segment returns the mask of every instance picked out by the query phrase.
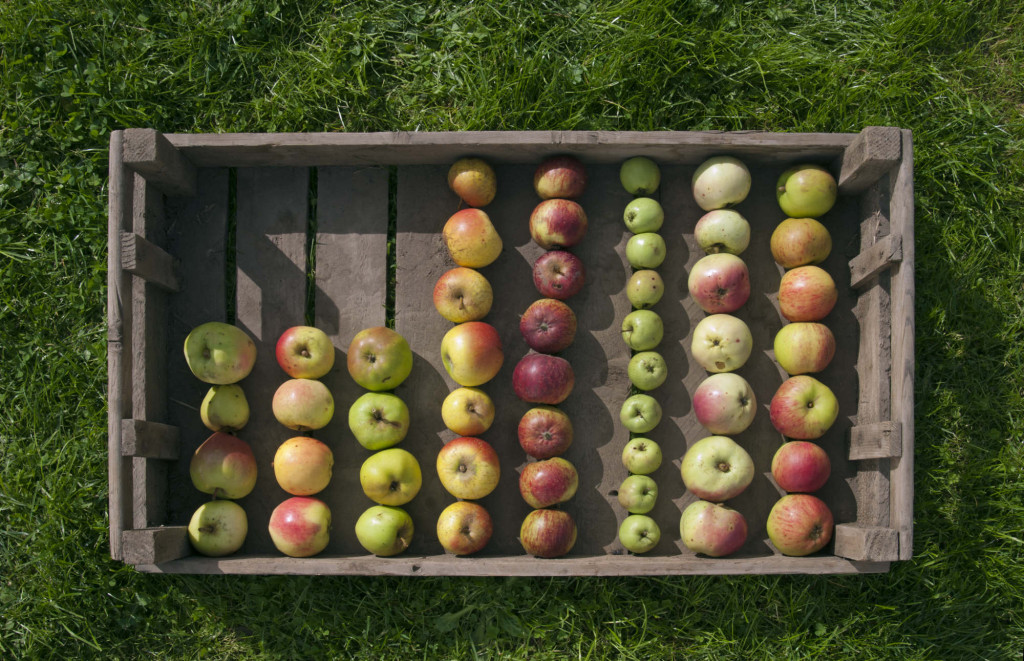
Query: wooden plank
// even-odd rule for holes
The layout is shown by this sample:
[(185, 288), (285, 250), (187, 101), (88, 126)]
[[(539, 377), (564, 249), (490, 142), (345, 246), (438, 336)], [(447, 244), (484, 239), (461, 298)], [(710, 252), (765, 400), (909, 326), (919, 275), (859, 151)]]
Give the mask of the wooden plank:
[(899, 559), (899, 539), (898, 532), (891, 528), (850, 524), (839, 524), (835, 526), (834, 539), (835, 555), (857, 561), (894, 561)]
[(143, 176), (152, 184), (168, 195), (187, 197), (194, 195), (196, 184), (196, 170), (194, 165), (161, 133), (153, 129), (133, 128), (124, 130), (123, 145), (123, 161), (126, 166)]
[(887, 421), (873, 423), (851, 427), (850, 433), (850, 445), (849, 460), (855, 460), (900, 457), (902, 452), (901, 428), (899, 422)]
[(849, 262), (851, 277), (851, 286), (858, 289), (869, 280), (872, 276), (876, 275), (902, 259), (902, 236), (890, 234), (877, 241), (872, 247), (862, 252)]
[(893, 127), (865, 127), (849, 145), (843, 154), (838, 182), (841, 193), (848, 194), (864, 191), (883, 175), (900, 163), (902, 147), (900, 129)]
[(165, 251), (135, 232), (123, 232), (121, 236), (121, 252), (122, 268), (132, 274), (138, 276), (144, 280), (167, 291), (178, 291), (180, 287), (174, 265), (174, 259)]
[(156, 527), (128, 530), (123, 531), (124, 562), (135, 565), (152, 565), (177, 560), (190, 554), (191, 550), (186, 526), (172, 526), (168, 527)]
[[(140, 457), (169, 460), (178, 459), (180, 452), (179, 428), (161, 423), (135, 419), (122, 420), (121, 429), (121, 455), (127, 457)], [(166, 498), (166, 494), (162, 494), (161, 498)]]

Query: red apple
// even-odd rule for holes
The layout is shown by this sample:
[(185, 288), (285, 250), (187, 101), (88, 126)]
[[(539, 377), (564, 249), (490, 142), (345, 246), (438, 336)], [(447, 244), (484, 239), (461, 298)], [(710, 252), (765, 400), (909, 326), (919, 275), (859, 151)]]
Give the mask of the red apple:
[(574, 340), (577, 327), (576, 317), (571, 308), (563, 302), (552, 298), (545, 298), (534, 302), (529, 306), (520, 319), (520, 331), (525, 341), (533, 350), (543, 353), (558, 353), (570, 346)]
[(575, 255), (565, 250), (554, 250), (543, 253), (534, 263), (532, 273), (535, 286), (539, 293), (543, 296), (560, 300), (565, 300), (580, 292), (585, 283), (585, 270), (582, 261)]
[(504, 358), (501, 339), (496, 329), (488, 323), (480, 321), (471, 321), (454, 326), (443, 336), (441, 344), (441, 357), (443, 365), (452, 379), (460, 385), (470, 387), (483, 385), (492, 379), (500, 371)]
[(547, 507), (570, 500), (577, 492), (579, 481), (578, 474), (573, 464), (561, 457), (552, 458), (526, 464), (520, 475), (519, 488), (522, 497), (532, 507), (536, 509)]
[(834, 335), (826, 325), (814, 322), (795, 322), (783, 326), (775, 337), (773, 349), (777, 362), (788, 374), (793, 375), (818, 372), (826, 368), (834, 356), (836, 345)]
[(778, 500), (770, 512), (767, 521), (767, 533), (772, 543), (781, 553), (791, 556), (806, 556), (823, 548), (831, 539), (834, 526), (833, 516), (829, 508), (821, 499), (809, 494), (789, 494)]
[(804, 375), (790, 377), (782, 383), (771, 400), (769, 413), (773, 426), (786, 437), (801, 440), (812, 440), (823, 436), (835, 421), (838, 415), (838, 403), (836, 397), (828, 387), (812, 377)]
[(830, 461), (826, 452), (817, 444), (807, 441), (791, 441), (782, 445), (774, 455), (771, 465), (772, 475), (779, 487), (788, 492), (810, 493), (818, 490), (825, 484), (830, 475)]
[(756, 397), (751, 386), (743, 377), (731, 372), (711, 374), (702, 382), (695, 391), (693, 399), (693, 409), (700, 423), (714, 434), (729, 435), (741, 433), (749, 427), (756, 413), (757, 407)]
[(588, 225), (588, 220), (586, 214), (580, 205), (574, 201), (565, 199), (550, 199), (539, 203), (530, 216), (530, 235), (536, 243), (546, 250), (571, 247), (580, 242), (586, 233)]
[(683, 512), (680, 522), (680, 532), (683, 543), (692, 551), (714, 557), (722, 557), (733, 553), (741, 548), (747, 539), (748, 527), (744, 516), (739, 512), (722, 504), (699, 500), (689, 505)]
[(457, 267), (444, 273), (438, 280), (433, 291), (433, 302), (436, 310), (446, 319), (454, 323), (460, 323), (482, 319), (490, 311), (493, 301), (493, 292), (489, 281), (478, 271), (465, 267)]
[(446, 551), (458, 555), (467, 555), (481, 551), (487, 544), (493, 535), (493, 521), (486, 509), (477, 503), (469, 501), (459, 501), (451, 504), (443, 510), (438, 519), (436, 529), (438, 540)]
[(827, 271), (816, 266), (809, 265), (795, 268), (785, 273), (781, 279), (778, 297), (780, 310), (783, 316), (790, 321), (797, 322), (817, 321), (826, 317), (836, 304), (838, 293), (835, 283)]
[(750, 294), (750, 285), (748, 269), (744, 261), (738, 256), (728, 253), (718, 253), (704, 256), (693, 267), (688, 278), (688, 287), (689, 293), (705, 312), (710, 314), (734, 312), (747, 302)]
[(194, 485), (199, 491), (224, 499), (237, 499), (245, 497), (253, 490), (257, 477), (257, 463), (253, 452), (249, 444), (237, 437), (223, 432), (216, 432), (207, 438), (196, 450), (190, 462), (190, 475)]
[(565, 400), (571, 392), (575, 381), (574, 372), (569, 362), (563, 358), (546, 354), (530, 353), (523, 357), (516, 366), (513, 373), (513, 388), (517, 396), (525, 402), (555, 405)]
[(503, 246), (502, 240), (486, 212), (479, 209), (469, 208), (457, 212), (450, 217), (443, 227), (442, 236), (445, 244), (454, 262), (459, 266), (474, 268), (483, 268), (494, 262), (501, 253)]
[(573, 443), (573, 427), (569, 416), (563, 411), (552, 406), (539, 406), (530, 409), (523, 415), (518, 426), (518, 440), (524, 452), (537, 459), (546, 459), (563, 454)]
[(776, 262), (785, 268), (792, 268), (809, 264), (816, 264), (825, 260), (831, 252), (832, 244), (830, 233), (824, 225), (812, 218), (788, 218), (779, 224), (773, 232), (770, 241), (771, 252)]
[(542, 199), (561, 198), (575, 199), (583, 194), (587, 181), (587, 177), (584, 165), (575, 157), (567, 155), (547, 157), (538, 167), (534, 174), (533, 182), (535, 190)]
[(484, 440), (474, 437), (459, 437), (445, 444), (439, 452), (436, 461), (436, 469), (442, 485), (449, 493), (457, 498), (475, 500), (485, 497), (493, 491), (499, 482), (500, 474), (500, 463), (498, 455), (492, 446)]
[(300, 496), (295, 496), (279, 504), (272, 512), (268, 528), (273, 543), (281, 553), (293, 557), (308, 557), (318, 554), (327, 546), (331, 524), (331, 512), (326, 504), (315, 498)]
[(281, 368), (291, 377), (317, 379), (327, 374), (334, 365), (335, 349), (329, 337), (320, 329), (308, 326), (296, 326), (288, 329), (280, 336), (276, 346), (276, 358)]
[(577, 535), (576, 525), (569, 513), (562, 510), (546, 509), (537, 509), (528, 514), (524, 520), (520, 532), (520, 541), (526, 552), (537, 557), (548, 558), (563, 556), (571, 550), (575, 543)]

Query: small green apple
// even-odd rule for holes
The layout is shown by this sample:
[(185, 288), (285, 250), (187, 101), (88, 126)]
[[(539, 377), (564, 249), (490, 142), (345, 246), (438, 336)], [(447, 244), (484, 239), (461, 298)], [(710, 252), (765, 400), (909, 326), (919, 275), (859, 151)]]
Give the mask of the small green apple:
[(657, 164), (649, 158), (638, 156), (624, 161), (620, 169), (620, 181), (628, 193), (635, 195), (649, 195), (656, 191), (660, 182), (660, 170)]
[(618, 535), (620, 542), (628, 551), (635, 553), (645, 553), (654, 548), (660, 540), (660, 529), (656, 522), (651, 517), (640, 514), (632, 514), (625, 519), (620, 526)]
[(624, 446), (622, 454), (622, 464), (631, 474), (644, 475), (652, 473), (660, 467), (663, 456), (659, 445), (651, 439), (640, 437), (635, 437)]
[(666, 362), (662, 355), (653, 351), (643, 351), (636, 354), (631, 358), (627, 368), (627, 373), (632, 384), (641, 390), (647, 391), (655, 389), (664, 383), (668, 374), (668, 370)]
[(658, 401), (649, 395), (643, 394), (637, 394), (626, 399), (620, 410), (620, 421), (629, 431), (639, 434), (644, 434), (654, 429), (660, 421), (662, 416), (662, 409)]
[(203, 504), (193, 513), (188, 526), (188, 537), (194, 549), (202, 555), (217, 557), (232, 554), (242, 546), (247, 535), (247, 516), (242, 507), (232, 500), (214, 500)]
[(187, 364), (195, 376), (204, 382), (212, 384), (228, 384), (235, 383), (248, 376), (254, 367), (256, 356), (256, 346), (252, 339), (242, 330), (232, 325), (221, 322), (207, 322), (193, 329), (184, 341), (184, 351)]
[(667, 253), (666, 245), (662, 236), (653, 232), (636, 234), (628, 240), (626, 248), (626, 257), (631, 266), (635, 269), (655, 269), (663, 263)]
[(636, 310), (626, 315), (621, 326), (623, 339), (630, 348), (636, 351), (645, 351), (653, 349), (661, 342), (664, 332), (663, 321), (658, 314), (650, 310)]
[(633, 273), (627, 284), (626, 290), (627, 296), (634, 308), (641, 309), (650, 308), (660, 301), (664, 293), (665, 288), (663, 279), (659, 273), (652, 269), (642, 269)]
[(627, 228), (635, 234), (650, 232), (655, 232), (662, 227), (664, 219), (664, 210), (658, 201), (647, 197), (641, 197), (633, 200), (626, 206), (624, 213), (624, 222)]
[(213, 431), (235, 432), (243, 428), (249, 420), (250, 409), (244, 393), (240, 385), (236, 384), (225, 384), (221, 385), (213, 385), (205, 396), (200, 408), (200, 417), (205, 426)]
[(784, 171), (777, 182), (777, 199), (782, 211), (792, 218), (817, 218), (829, 211), (835, 203), (838, 191), (836, 181), (829, 171), (821, 165), (803, 164), (791, 167)]
[(635, 474), (627, 477), (621, 484), (618, 490), (617, 498), (620, 505), (632, 514), (645, 514), (653, 509), (656, 503), (658, 492), (657, 483), (647, 475)]
[(376, 505), (367, 509), (358, 519), (355, 525), (355, 533), (360, 545), (369, 552), (382, 557), (397, 555), (408, 548), (412, 541), (414, 526), (411, 516), (402, 508), (393, 506)]
[(392, 393), (368, 392), (360, 396), (350, 408), (348, 418), (349, 427), (358, 442), (368, 450), (380, 450), (396, 445), (404, 439), (408, 432), (410, 421), (409, 409), (402, 399)]

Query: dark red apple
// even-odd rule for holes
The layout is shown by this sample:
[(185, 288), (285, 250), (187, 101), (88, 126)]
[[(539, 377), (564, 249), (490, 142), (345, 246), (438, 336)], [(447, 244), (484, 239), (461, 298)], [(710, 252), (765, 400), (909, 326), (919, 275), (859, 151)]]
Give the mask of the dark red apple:
[(580, 242), (586, 233), (588, 225), (588, 219), (582, 207), (574, 201), (566, 199), (548, 199), (537, 205), (530, 217), (530, 235), (536, 243), (546, 250), (571, 247)]
[(539, 293), (543, 296), (560, 300), (566, 300), (580, 291), (585, 283), (585, 271), (583, 263), (576, 255), (564, 250), (553, 250), (545, 253), (536, 260), (533, 267), (533, 281)]
[(579, 483), (578, 474), (573, 464), (561, 457), (552, 458), (526, 464), (520, 475), (519, 486), (521, 496), (533, 508), (544, 508), (570, 500), (575, 495)]
[(546, 354), (530, 353), (523, 357), (516, 366), (513, 372), (513, 388), (517, 396), (525, 402), (555, 405), (565, 400), (572, 391), (575, 379), (573, 370), (569, 362), (563, 358)]
[(830, 461), (826, 452), (817, 444), (807, 441), (794, 441), (783, 444), (775, 453), (771, 465), (772, 475), (779, 487), (788, 492), (807, 493), (815, 492), (825, 484), (830, 475)]
[(569, 416), (563, 411), (552, 406), (539, 406), (530, 409), (523, 415), (518, 426), (518, 440), (524, 452), (537, 459), (546, 459), (563, 454), (573, 443), (573, 427)]
[(561, 198), (575, 199), (582, 195), (586, 187), (587, 177), (584, 165), (575, 157), (567, 155), (559, 155), (546, 158), (538, 167), (534, 174), (533, 182), (535, 190), (542, 199)]
[(571, 308), (564, 302), (551, 298), (536, 300), (527, 308), (520, 321), (520, 331), (527, 344), (536, 351), (543, 353), (558, 353), (572, 344), (577, 330), (577, 319)]
[(520, 541), (525, 551), (532, 555), (544, 558), (551, 558), (565, 555), (571, 550), (575, 543), (577, 535), (577, 530), (575, 522), (569, 514), (563, 510), (545, 509), (536, 509), (526, 516), (520, 529)]

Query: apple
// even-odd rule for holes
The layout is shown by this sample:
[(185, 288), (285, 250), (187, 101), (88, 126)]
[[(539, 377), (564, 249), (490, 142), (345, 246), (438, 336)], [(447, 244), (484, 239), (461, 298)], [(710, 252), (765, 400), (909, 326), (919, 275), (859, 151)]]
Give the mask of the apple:
[(479, 321), (471, 321), (454, 326), (443, 336), (441, 344), (441, 360), (448, 374), (455, 382), (462, 386), (471, 387), (483, 385), (497, 375), (503, 363), (504, 357), (501, 339), (496, 329), (488, 323)]
[(805, 164), (791, 167), (784, 171), (778, 180), (776, 193), (779, 206), (786, 215), (795, 218), (817, 218), (829, 211), (835, 203), (838, 191), (836, 181), (826, 168), (812, 164)]
[(818, 266), (808, 265), (795, 268), (786, 272), (781, 279), (778, 296), (780, 311), (787, 320), (794, 322), (818, 321), (826, 317), (836, 304), (838, 297), (838, 291), (834, 282), (828, 272)]
[(659, 526), (651, 517), (641, 514), (632, 514), (624, 519), (619, 528), (618, 537), (621, 544), (629, 551), (635, 553), (645, 553), (654, 548), (660, 540), (661, 535)]
[(827, 453), (818, 445), (809, 441), (791, 441), (781, 445), (773, 457), (771, 464), (771, 473), (779, 487), (788, 492), (810, 493), (819, 490), (827, 481), (830, 475), (831, 466)]
[(495, 172), (489, 164), (482, 159), (474, 157), (465, 157), (458, 160), (450, 167), (447, 177), (448, 186), (467, 204), (472, 207), (483, 207), (492, 202), (496, 194), (497, 185)]
[(561, 198), (574, 199), (580, 197), (584, 192), (587, 181), (587, 175), (584, 165), (575, 157), (568, 155), (558, 155), (545, 158), (534, 172), (533, 183), (535, 191), (542, 199)]
[(324, 330), (309, 326), (295, 326), (288, 329), (280, 336), (276, 345), (275, 355), (279, 365), (291, 378), (301, 378), (318, 379), (329, 373), (335, 362), (335, 348)]
[(325, 443), (307, 436), (298, 436), (287, 440), (279, 446), (275, 454), (272, 465), (277, 482), (282, 489), (290, 494), (300, 496), (308, 496), (316, 494), (326, 488), (332, 477), (334, 462), (333, 453)]
[(574, 372), (570, 363), (563, 358), (546, 354), (530, 353), (523, 357), (516, 366), (513, 372), (513, 390), (522, 401), (533, 403), (555, 405), (565, 400), (572, 391), (575, 381)]
[(215, 432), (204, 441), (195, 451), (190, 462), (190, 477), (196, 489), (220, 499), (240, 499), (251, 493), (257, 481), (257, 463), (250, 445), (238, 437), (222, 432)]
[(569, 417), (564, 411), (552, 406), (543, 405), (529, 409), (522, 417), (518, 425), (518, 440), (524, 452), (537, 459), (546, 459), (563, 454), (572, 444), (574, 436), (573, 426)]
[(404, 401), (394, 393), (368, 392), (357, 398), (350, 408), (348, 415), (348, 426), (357, 441), (365, 448), (372, 451), (382, 450), (400, 443), (407, 435), (410, 424), (410, 412)]
[(530, 234), (535, 243), (546, 250), (571, 247), (579, 243), (585, 235), (588, 227), (587, 215), (579, 204), (572, 200), (564, 199), (548, 199), (538, 204), (531, 214), (529, 221)]
[(487, 393), (476, 387), (460, 387), (450, 392), (443, 402), (441, 410), (442, 420), (449, 429), (461, 436), (475, 436), (486, 432), (493, 422), (495, 415), (495, 407), (493, 401)]
[(329, 423), (334, 413), (334, 401), (329, 389), (321, 381), (310, 379), (289, 379), (280, 385), (274, 395), (272, 402), (272, 410), (275, 417), (284, 426), (297, 431), (307, 431), (321, 429)]
[(712, 254), (724, 252), (739, 255), (748, 247), (750, 239), (750, 226), (747, 220), (739, 213), (730, 209), (718, 209), (709, 212), (700, 218), (696, 224), (694, 231), (695, 238), (703, 250), (708, 254)]
[(248, 528), (247, 516), (243, 508), (232, 500), (214, 500), (203, 504), (193, 513), (187, 528), (189, 540), (196, 551), (205, 556), (218, 557), (232, 554), (240, 548), (246, 539)]
[(280, 503), (273, 511), (270, 517), (268, 528), (271, 539), (277, 549), (282, 553), (291, 557), (309, 557), (320, 553), (328, 545), (332, 518), (330, 509), (325, 503), (318, 499), (306, 496), (295, 496)]
[(632, 349), (636, 351), (646, 351), (656, 348), (661, 341), (664, 333), (663, 321), (658, 314), (650, 310), (636, 310), (624, 316), (621, 328), (623, 340)]
[(736, 497), (746, 489), (752, 481), (755, 473), (753, 461), (747, 451), (729, 437), (717, 435), (701, 439), (688, 449), (683, 458), (680, 469), (682, 478), (686, 487), (701, 499), (713, 502), (721, 502)]
[(520, 474), (519, 488), (522, 498), (532, 507), (536, 509), (547, 507), (568, 501), (575, 495), (579, 484), (578, 474), (573, 464), (560, 456), (533, 462), (527, 463)]
[(490, 311), (493, 301), (493, 290), (487, 278), (478, 271), (465, 267), (456, 267), (441, 275), (435, 285), (433, 292), (433, 304), (440, 315), (447, 320), (456, 323), (479, 320), (485, 317)]
[(643, 394), (635, 394), (625, 400), (620, 410), (620, 420), (625, 428), (637, 434), (644, 434), (654, 429), (660, 421), (662, 416), (662, 409), (658, 401), (649, 395)]
[(735, 312), (749, 300), (750, 291), (749, 273), (745, 263), (740, 257), (727, 253), (718, 253), (704, 256), (693, 266), (688, 277), (688, 289), (691, 296), (706, 313), (711, 314)]
[(404, 552), (411, 544), (414, 531), (413, 519), (406, 511), (399, 507), (380, 505), (375, 505), (364, 511), (357, 520), (355, 526), (355, 534), (361, 546), (370, 553), (383, 557), (393, 556)]
[(436, 469), (442, 485), (449, 493), (457, 498), (475, 500), (485, 497), (495, 489), (500, 477), (500, 463), (498, 455), (491, 445), (481, 439), (474, 437), (459, 437), (445, 444), (437, 455)]
[(201, 403), (200, 416), (203, 423), (206, 427), (213, 431), (235, 432), (244, 427), (249, 420), (250, 410), (246, 397), (240, 385), (236, 384), (225, 384), (221, 385), (212, 385)]
[(533, 281), (538, 292), (543, 296), (560, 300), (566, 300), (581, 291), (585, 283), (585, 269), (581, 260), (575, 255), (565, 250), (553, 250), (544, 253), (534, 262), (532, 273)]
[(623, 220), (627, 228), (635, 234), (656, 232), (662, 227), (664, 219), (664, 210), (658, 201), (647, 197), (640, 197), (633, 200), (625, 207)]
[(419, 463), (413, 455), (404, 449), (390, 448), (375, 453), (364, 461), (359, 472), (359, 480), (365, 494), (376, 503), (384, 505), (402, 505), (412, 500), (420, 490), (422, 483), (422, 477)]
[(628, 262), (635, 269), (655, 269), (663, 263), (667, 253), (665, 241), (659, 233), (647, 232), (633, 235), (627, 242), (625, 251)]
[(493, 263), (501, 253), (503, 246), (501, 238), (487, 213), (474, 207), (458, 211), (447, 220), (442, 231), (442, 237), (452, 259), (459, 266), (477, 269), (485, 267)]
[(817, 379), (806, 375), (792, 376), (780, 385), (770, 403), (770, 419), (777, 431), (789, 438), (801, 440), (811, 440), (819, 438), (825, 434), (838, 417), (838, 402), (832, 391)]
[(628, 364), (627, 373), (632, 384), (640, 390), (648, 391), (656, 388), (664, 383), (668, 375), (667, 365), (662, 355), (653, 351), (643, 351), (633, 355)]
[(737, 434), (747, 430), (756, 415), (757, 403), (753, 389), (743, 377), (731, 372), (710, 375), (697, 387), (693, 399), (693, 409), (700, 423), (713, 434)]
[(774, 341), (774, 355), (780, 366), (790, 375), (820, 372), (828, 366), (835, 354), (836, 342), (832, 331), (824, 324), (812, 322), (797, 322), (784, 325), (776, 335)]
[(695, 360), (706, 370), (713, 373), (730, 372), (738, 369), (746, 363), (752, 351), (753, 345), (752, 335), (747, 324), (737, 317), (725, 314), (713, 314), (702, 319), (694, 329), (691, 345), (691, 352)]
[(576, 525), (570, 514), (564, 510), (544, 509), (535, 509), (526, 516), (521, 526), (520, 535), (520, 542), (527, 553), (538, 557), (547, 558), (559, 557), (568, 553), (575, 544), (577, 533)]
[(634, 437), (624, 446), (621, 457), (623, 466), (632, 474), (645, 475), (652, 473), (659, 468), (662, 462), (662, 452), (659, 445), (651, 439), (640, 437)]
[(220, 322), (207, 322), (195, 328), (189, 333), (184, 342), (184, 354), (189, 368), (196, 377), (206, 383), (222, 385), (236, 383), (250, 374), (255, 363), (256, 355), (256, 346), (252, 339), (242, 330), (232, 325)]
[(831, 237), (827, 228), (820, 222), (812, 218), (787, 218), (776, 227), (770, 238), (770, 250), (775, 261), (786, 269), (805, 265), (822, 263), (829, 255), (832, 247)]
[(658, 492), (657, 485), (653, 479), (647, 475), (636, 474), (626, 477), (618, 489), (617, 498), (620, 505), (632, 514), (645, 514), (653, 509), (656, 503)]
[(788, 494), (778, 500), (768, 515), (767, 524), (767, 533), (773, 545), (782, 553), (789, 556), (806, 556), (823, 548), (831, 539), (834, 527), (833, 515), (828, 507), (821, 499), (809, 494)]
[(660, 169), (654, 161), (645, 157), (637, 156), (628, 159), (621, 164), (620, 171), (620, 181), (626, 191), (633, 195), (645, 196), (654, 193), (658, 188), (660, 181)]
[(356, 334), (348, 347), (347, 358), (347, 368), (354, 381), (363, 388), (373, 391), (381, 391), (392, 390), (402, 383), (411, 372), (413, 364), (413, 355), (407, 341), (398, 332), (386, 327), (378, 326), (365, 329)]
[(703, 210), (708, 211), (730, 207), (740, 203), (747, 197), (751, 187), (751, 176), (746, 166), (737, 158), (729, 156), (716, 156), (706, 160), (696, 170), (692, 178), (692, 190), (694, 199)]
[(571, 308), (564, 302), (551, 298), (544, 298), (534, 302), (529, 306), (520, 319), (520, 331), (528, 346), (537, 352), (546, 353), (558, 353), (569, 347), (574, 340), (577, 328), (577, 319)]
[(467, 501), (457, 501), (446, 507), (439, 516), (436, 527), (437, 539), (447, 552), (459, 555), (470, 555), (483, 549), (491, 539), (493, 532), (493, 521), (487, 510), (478, 503)]
[(663, 279), (657, 271), (650, 269), (644, 269), (633, 272), (627, 284), (626, 291), (628, 299), (635, 309), (646, 309), (652, 307), (661, 300), (665, 290)]
[(740, 512), (722, 504), (700, 500), (692, 503), (684, 510), (680, 520), (680, 533), (683, 543), (692, 551), (714, 557), (721, 557), (732, 554), (743, 546), (747, 539), (748, 529), (746, 520)]

